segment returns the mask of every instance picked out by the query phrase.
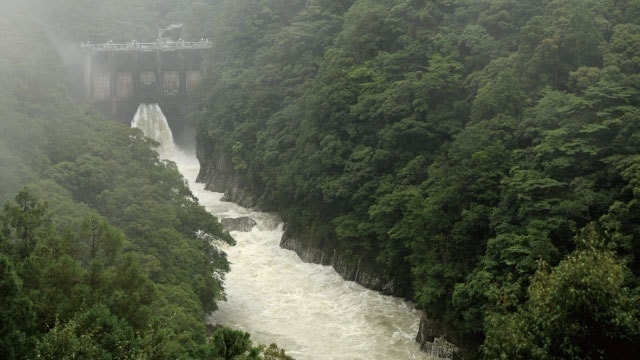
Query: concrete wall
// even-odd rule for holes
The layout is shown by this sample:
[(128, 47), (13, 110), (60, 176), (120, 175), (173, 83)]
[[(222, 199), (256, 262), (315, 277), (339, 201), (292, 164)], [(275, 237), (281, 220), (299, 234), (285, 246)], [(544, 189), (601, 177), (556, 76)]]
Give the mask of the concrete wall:
[(184, 119), (189, 107), (189, 95), (197, 86), (204, 76), (203, 60), (205, 51), (201, 49), (173, 49), (167, 50), (157, 49), (149, 50), (133, 49), (129, 51), (90, 51), (86, 53), (84, 77), (85, 91), (85, 100), (106, 116), (115, 120), (128, 123), (131, 119), (140, 103), (158, 102), (172, 124), (177, 126)]

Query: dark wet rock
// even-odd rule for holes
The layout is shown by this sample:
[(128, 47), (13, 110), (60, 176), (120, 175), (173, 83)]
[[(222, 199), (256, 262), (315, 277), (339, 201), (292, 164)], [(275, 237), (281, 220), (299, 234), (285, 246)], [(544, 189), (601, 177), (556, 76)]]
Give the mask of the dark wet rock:
[(247, 215), (242, 217), (234, 218), (224, 218), (220, 220), (220, 221), (224, 228), (228, 231), (237, 231), (246, 232), (250, 231), (256, 224), (255, 220)]
[(410, 285), (408, 281), (394, 277), (390, 277), (382, 271), (375, 261), (375, 255), (365, 252), (354, 254), (341, 248), (337, 242), (331, 243), (322, 243), (309, 234), (294, 234), (286, 226), (279, 247), (296, 252), (303, 261), (313, 263), (332, 266), (344, 279), (354, 281), (370, 289), (378, 291), (386, 295), (408, 298), (410, 293)]
[(415, 340), (420, 344), (422, 350), (434, 357), (445, 359), (453, 359), (459, 350), (459, 348), (453, 343), (449, 339), (446, 334), (450, 332), (448, 330), (440, 321), (432, 321), (423, 315), (420, 321), (419, 331)]
[(197, 156), (201, 165), (200, 171), (197, 177), (196, 181), (205, 184), (205, 189), (211, 191), (225, 193), (221, 200), (232, 202), (247, 208), (252, 208), (256, 207), (257, 200), (254, 194), (260, 194), (261, 190), (252, 188), (243, 178), (233, 167), (230, 157), (217, 150), (214, 145), (208, 145), (198, 141), (197, 152)]

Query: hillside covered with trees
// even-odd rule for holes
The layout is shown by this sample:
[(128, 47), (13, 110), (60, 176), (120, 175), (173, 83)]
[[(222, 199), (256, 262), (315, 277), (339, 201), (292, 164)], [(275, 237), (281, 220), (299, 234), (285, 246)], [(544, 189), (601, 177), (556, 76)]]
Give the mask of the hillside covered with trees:
[(106, 119), (88, 107), (75, 105), (70, 99), (62, 57), (52, 42), (54, 25), (43, 20), (31, 1), (2, 2), (0, 18), (0, 173), (0, 355), (3, 359), (227, 359), (288, 358), (276, 346), (255, 348), (247, 333), (223, 328), (211, 334), (206, 328), (206, 317), (224, 297), (223, 278), (229, 267), (225, 254), (212, 244), (212, 239), (232, 244), (234, 240), (215, 218), (200, 206), (173, 163), (159, 159), (154, 142), (144, 137), (141, 131)]
[(640, 1), (599, 0), (471, 0), (322, 0), (221, 0), (214, 17), (209, 71), (193, 121), (197, 124), (201, 163), (223, 163), (238, 187), (254, 195), (257, 206), (284, 214), (290, 236), (308, 239), (330, 257), (337, 252), (355, 260), (369, 257), (383, 279), (398, 284), (393, 292), (412, 298), (449, 339), (469, 350), (469, 357), (502, 358), (623, 358), (640, 349), (639, 285), (640, 267), (640, 209), (639, 205), (640, 153)]

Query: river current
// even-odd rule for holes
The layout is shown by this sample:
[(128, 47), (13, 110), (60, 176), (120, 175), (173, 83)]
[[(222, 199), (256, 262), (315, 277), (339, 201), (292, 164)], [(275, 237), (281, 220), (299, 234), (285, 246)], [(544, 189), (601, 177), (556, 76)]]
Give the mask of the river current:
[(194, 182), (200, 168), (193, 149), (179, 148), (173, 144), (170, 130), (159, 106), (155, 104), (141, 104), (132, 122), (132, 126), (138, 127), (161, 143), (160, 155), (175, 162), (188, 183), (191, 190), (205, 208), (218, 218), (249, 216), (258, 223), (249, 232), (231, 231), (237, 243), (234, 247), (218, 244), (228, 255), (232, 270), (225, 277), (226, 300), (218, 303), (219, 309), (211, 315), (210, 322), (249, 332), (254, 342), (266, 344), (275, 343), (297, 360), (418, 359), (435, 359), (420, 351), (414, 339), (418, 329), (420, 313), (410, 304), (401, 299), (383, 295), (341, 278), (331, 267), (302, 262), (294, 252), (280, 248), (279, 243), (283, 233), (281, 220), (274, 214), (254, 211), (220, 200), (223, 194), (205, 190), (204, 185)]

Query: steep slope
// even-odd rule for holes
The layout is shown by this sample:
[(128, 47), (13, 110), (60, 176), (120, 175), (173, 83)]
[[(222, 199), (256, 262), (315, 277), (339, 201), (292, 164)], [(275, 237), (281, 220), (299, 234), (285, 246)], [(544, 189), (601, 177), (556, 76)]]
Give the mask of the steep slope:
[[(616, 347), (631, 349), (638, 341), (638, 314), (623, 305), (624, 331), (610, 330), (596, 349), (581, 345), (584, 334), (594, 334), (621, 319), (602, 316), (592, 309), (582, 314), (583, 333), (545, 328), (524, 332), (526, 347), (494, 347), (508, 330), (498, 325), (515, 314), (531, 312), (541, 298), (529, 285), (557, 289), (548, 279), (562, 279), (577, 291), (579, 285), (559, 274), (576, 265), (575, 258), (588, 257), (584, 243), (609, 267), (621, 267), (625, 276), (614, 287), (622, 305), (638, 300), (638, 240), (635, 217), (638, 141), (635, 135), (638, 122), (638, 2), (586, 1), (370, 1), (297, 1), (284, 6), (280, 1), (225, 1), (216, 23), (210, 75), (202, 90), (201, 105), (193, 116), (198, 128), (199, 155), (203, 168), (201, 180), (235, 200), (281, 212), (289, 225), (283, 243), (308, 260), (334, 264), (346, 277), (383, 291), (412, 298), (424, 310), (432, 328), (470, 350), (470, 357), (479, 356), (482, 343), (485, 356), (590, 356), (601, 351), (613, 357)], [(577, 343), (576, 347), (540, 343), (547, 336)]]

